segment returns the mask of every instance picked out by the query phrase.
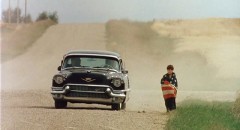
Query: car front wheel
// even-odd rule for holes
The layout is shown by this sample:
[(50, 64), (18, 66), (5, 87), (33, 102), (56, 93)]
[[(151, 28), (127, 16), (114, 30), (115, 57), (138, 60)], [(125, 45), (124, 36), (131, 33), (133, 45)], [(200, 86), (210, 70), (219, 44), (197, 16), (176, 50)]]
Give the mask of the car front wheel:
[(112, 104), (112, 110), (120, 110), (121, 108), (121, 103), (116, 103), (118, 104)]
[(59, 109), (62, 108), (66, 108), (67, 106), (67, 102), (65, 101), (55, 101), (55, 108)]
[(122, 103), (121, 109), (124, 110), (126, 109), (126, 103)]

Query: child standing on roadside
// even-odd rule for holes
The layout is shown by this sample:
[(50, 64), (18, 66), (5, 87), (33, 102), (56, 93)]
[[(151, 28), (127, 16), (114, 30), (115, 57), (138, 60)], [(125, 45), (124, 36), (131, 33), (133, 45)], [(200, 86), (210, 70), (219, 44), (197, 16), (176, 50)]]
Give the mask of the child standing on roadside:
[(167, 68), (167, 74), (163, 75), (163, 79), (162, 77), (161, 81), (163, 96), (164, 98), (167, 111), (168, 112), (176, 109), (176, 102), (175, 102), (177, 91), (178, 84), (177, 80), (176, 75), (173, 71), (174, 71), (174, 69), (173, 65), (168, 65)]

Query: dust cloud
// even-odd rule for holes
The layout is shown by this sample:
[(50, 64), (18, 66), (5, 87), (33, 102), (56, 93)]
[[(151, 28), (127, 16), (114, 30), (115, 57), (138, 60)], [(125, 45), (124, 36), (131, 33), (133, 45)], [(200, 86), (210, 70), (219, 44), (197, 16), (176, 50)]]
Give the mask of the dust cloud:
[[(2, 90), (39, 90), (50, 91), (51, 81), (52, 77), (57, 71), (57, 66), (59, 66), (63, 54), (71, 50), (107, 50), (119, 52), (125, 62), (125, 66), (129, 71), (131, 90), (131, 98), (127, 106), (127, 110), (139, 111), (143, 110), (148, 111), (164, 111), (165, 108), (160, 85), (160, 80), (166, 72), (166, 66), (173, 63), (179, 82), (179, 86), (177, 102), (181, 101), (187, 98), (203, 98), (209, 100), (235, 100), (235, 91), (239, 89), (240, 79), (240, 74), (237, 69), (240, 64), (239, 58), (240, 56), (240, 19), (205, 19), (203, 20), (182, 20), (168, 21), (134, 22), (123, 20), (112, 20), (104, 24), (60, 24), (50, 27), (36, 42), (31, 45), (26, 52), (13, 59), (1, 64), (2, 70)], [(49, 93), (47, 100), (51, 98)]]
[[(240, 81), (240, 75), (237, 71), (238, 66), (240, 66), (240, 60), (238, 60), (240, 56), (240, 19), (206, 19), (204, 20), (192, 20), (156, 21), (144, 23), (142, 22), (133, 22), (125, 20), (115, 20), (109, 21), (106, 25), (106, 32), (108, 41), (107, 46), (108, 50), (119, 52), (123, 57), (126, 62), (126, 66), (128, 69), (131, 80), (132, 94), (132, 103), (130, 103), (130, 109), (158, 110), (164, 107), (160, 85), (160, 80), (166, 72), (166, 65), (171, 64), (175, 65), (175, 70), (179, 83), (179, 96), (182, 100), (190, 97), (193, 98), (210, 98), (210, 100), (231, 100), (235, 99), (235, 94), (232, 94), (239, 89)], [(199, 91), (203, 94), (198, 95)], [(212, 97), (208, 95), (214, 95)]]

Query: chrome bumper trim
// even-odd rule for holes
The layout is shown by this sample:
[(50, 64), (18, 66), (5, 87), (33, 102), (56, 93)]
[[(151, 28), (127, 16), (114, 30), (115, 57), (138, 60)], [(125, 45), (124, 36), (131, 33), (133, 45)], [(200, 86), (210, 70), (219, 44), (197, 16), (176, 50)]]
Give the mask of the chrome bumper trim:
[[(127, 96), (124, 93), (128, 91), (130, 91), (130, 89), (126, 90), (116, 90), (112, 91), (109, 87), (110, 86), (104, 85), (98, 85), (98, 86), (105, 87), (107, 88), (105, 92), (88, 91), (82, 91), (74, 90), (70, 90), (70, 87), (68, 85), (75, 85), (73, 84), (69, 84), (67, 85), (61, 89), (63, 89), (64, 90), (57, 91), (53, 88), (51, 88), (55, 90), (50, 91), (52, 92), (50, 93), (54, 96), (53, 97), (58, 99), (59, 98), (69, 99), (71, 98), (78, 99), (80, 100), (84, 98), (80, 97), (68, 97), (64, 96), (67, 92), (71, 91), (83, 93), (85, 92), (86, 93), (105, 93), (109, 95), (110, 97), (115, 98), (113, 97), (120, 98), (124, 98)], [(95, 86), (97, 85), (84, 85), (87, 86)], [(94, 100), (98, 98), (93, 98)], [(76, 85), (80, 85), (82, 84), (78, 84)], [(86, 99), (88, 99), (87, 97)], [(104, 100), (106, 100), (105, 98)]]
[(75, 90), (71, 90), (71, 92), (86, 93), (104, 93), (106, 92), (102, 92), (100, 91), (101, 92), (95, 91), (83, 91)]
[(87, 84), (67, 84), (64, 86), (69, 86), (67, 85), (72, 86), (70, 85), (79, 86), (83, 86), (94, 87), (98, 86), (99, 87), (104, 87), (109, 88), (111, 86), (105, 85), (101, 85)]
[(118, 94), (113, 93), (110, 88), (107, 88), (106, 91), (107, 94), (112, 97), (116, 97), (125, 98), (126, 96), (126, 95), (122, 93)]
[(113, 93), (122, 93), (132, 91), (129, 89), (125, 90), (113, 90)]
[(92, 98), (78, 97), (68, 97), (64, 96), (63, 99), (71, 101), (87, 102), (88, 102), (92, 103), (90, 102), (99, 103), (112, 103), (113, 102), (118, 103), (123, 102), (124, 99), (116, 100), (112, 98), (105, 99), (101, 98)]
[(72, 100), (72, 102), (87, 103), (121, 103), (126, 99), (121, 97), (116, 98), (118, 97), (106, 98), (98, 98), (82, 97), (67, 97), (63, 95), (60, 95), (56, 94), (52, 96), (54, 97), (53, 98), (56, 100), (66, 100), (71, 102)]
[(52, 89), (51, 94), (66, 94), (69, 90), (70, 92), (70, 90), (69, 86), (66, 86), (63, 90), (59, 91), (53, 90)]
[(52, 87), (52, 90), (56, 91), (54, 90), (58, 91), (62, 91), (63, 89), (63, 87)]

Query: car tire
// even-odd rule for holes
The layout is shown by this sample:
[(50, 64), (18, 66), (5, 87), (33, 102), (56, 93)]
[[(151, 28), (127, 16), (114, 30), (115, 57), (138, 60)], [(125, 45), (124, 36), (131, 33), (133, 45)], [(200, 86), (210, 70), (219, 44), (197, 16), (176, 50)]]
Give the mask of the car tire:
[(126, 109), (126, 103), (122, 103), (121, 109), (124, 110)]
[(67, 106), (67, 102), (65, 101), (55, 101), (55, 108), (57, 109), (66, 108)]
[(112, 104), (112, 110), (117, 110), (117, 111), (121, 109), (121, 103), (116, 103), (118, 104)]

